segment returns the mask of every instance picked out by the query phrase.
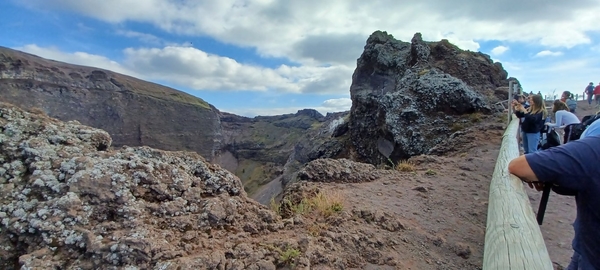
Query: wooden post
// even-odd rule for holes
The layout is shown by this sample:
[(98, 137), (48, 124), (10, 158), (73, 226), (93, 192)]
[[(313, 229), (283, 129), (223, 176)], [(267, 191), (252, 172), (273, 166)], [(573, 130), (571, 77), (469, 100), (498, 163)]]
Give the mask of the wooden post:
[(507, 127), (509, 126), (511, 119), (512, 111), (512, 107), (511, 103), (513, 99), (513, 80), (509, 81), (509, 86), (508, 101), (507, 108), (508, 106), (507, 123)]
[(513, 117), (503, 136), (501, 147), (490, 185), (488, 211), (484, 249), (483, 270), (534, 269), (554, 269), (533, 211), (521, 180), (508, 173), (508, 163), (519, 155), (516, 137), (516, 133), (518, 129), (518, 118)]

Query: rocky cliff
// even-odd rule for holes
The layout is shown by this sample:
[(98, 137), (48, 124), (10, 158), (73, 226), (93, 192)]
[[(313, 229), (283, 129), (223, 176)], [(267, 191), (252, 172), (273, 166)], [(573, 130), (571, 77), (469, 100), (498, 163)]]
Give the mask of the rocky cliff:
[[(0, 238), (0, 269), (245, 269), (404, 269), (408, 268), (475, 269), (481, 260), (481, 253), (476, 248), (473, 255), (464, 241), (475, 247), (483, 240), (483, 233), (477, 233), (474, 239), (441, 226), (440, 219), (447, 220), (468, 214), (454, 210), (431, 211), (431, 206), (451, 205), (447, 203), (429, 202), (423, 192), (435, 193), (434, 188), (429, 188), (427, 175), (405, 174), (390, 170), (377, 170), (375, 166), (344, 159), (318, 159), (308, 164), (299, 174), (303, 181), (288, 188), (281, 204), (274, 204), (268, 209), (247, 197), (239, 178), (217, 165), (210, 164), (195, 152), (172, 152), (143, 147), (122, 147), (116, 150), (110, 147), (112, 140), (107, 132), (79, 124), (75, 121), (62, 122), (37, 112), (30, 113), (0, 101)], [(382, 211), (381, 202), (404, 202), (401, 207), (389, 205)], [(475, 225), (461, 219), (461, 227), (483, 226), (485, 219)], [(474, 211), (468, 201), (464, 207)], [(474, 213), (480, 217), (485, 208)], [(436, 160), (436, 167), (444, 163)], [(441, 188), (435, 190), (457, 190)]]
[(249, 193), (253, 193), (258, 188), (284, 173), (284, 167), (297, 148), (298, 143), (316, 132), (329, 121), (330, 117), (325, 117), (315, 110), (305, 109), (293, 114), (289, 114), (273, 116), (260, 116), (252, 118), (243, 117), (227, 113), (221, 113), (222, 138), (221, 143), (221, 148), (214, 161), (242, 178), (246, 189)]
[(129, 145), (134, 146), (146, 145), (166, 150), (190, 150), (195, 151), (210, 160), (220, 147), (221, 130), (218, 110), (201, 99), (173, 89), (102, 69), (73, 65), (45, 59), (32, 55), (0, 47), (0, 101), (8, 102), (24, 108), (37, 108), (51, 116), (65, 121), (76, 120), (87, 125), (105, 130), (111, 134), (115, 146)]
[(497, 88), (508, 85), (507, 73), (499, 63), (494, 63), (489, 56), (479, 52), (464, 51), (444, 40), (437, 42), (424, 42), (420, 33), (415, 34), (410, 43), (397, 40), (385, 32), (376, 31), (368, 38), (364, 51), (358, 60), (350, 91), (353, 104), (350, 112), (349, 131), (353, 147), (358, 155), (358, 159), (374, 164), (387, 163), (389, 159), (394, 162), (412, 156), (428, 153), (433, 147), (447, 139), (459, 126), (471, 122), (466, 116), (476, 113), (488, 113), (492, 110), (491, 104), (499, 100), (495, 95)]
[(84, 124), (105, 130), (113, 137), (113, 146), (148, 146), (165, 150), (185, 150), (197, 152), (209, 161), (219, 164), (241, 178), (248, 192), (252, 192), (265, 183), (282, 174), (285, 165), (296, 144), (305, 133), (319, 127), (326, 118), (313, 109), (301, 110), (294, 114), (249, 118), (218, 111), (215, 107), (198, 98), (177, 90), (102, 69), (80, 66), (49, 60), (0, 46), (0, 100), (28, 109), (36, 108), (50, 116), (66, 121), (76, 120)]

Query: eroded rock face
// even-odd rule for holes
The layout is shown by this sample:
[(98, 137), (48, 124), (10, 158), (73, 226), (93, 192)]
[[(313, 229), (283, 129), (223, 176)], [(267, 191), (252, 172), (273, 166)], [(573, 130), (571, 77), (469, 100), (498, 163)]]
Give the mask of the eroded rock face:
[(76, 120), (86, 125), (105, 130), (112, 136), (114, 146), (148, 146), (165, 150), (178, 150), (195, 151), (210, 161), (221, 146), (221, 128), (218, 110), (201, 99), (177, 90), (106, 70), (90, 67), (79, 66), (45, 59), (32, 55), (6, 48), (0, 47), (0, 101), (10, 103), (27, 109), (38, 108), (52, 117), (65, 121)]
[(507, 74), (499, 63), (495, 63), (486, 55), (461, 50), (444, 40), (436, 43), (424, 42), (418, 32), (409, 43), (399, 41), (384, 32), (377, 31), (370, 36), (353, 75), (353, 82), (350, 90), (353, 103), (350, 114), (349, 128), (352, 143), (361, 160), (374, 164), (386, 163), (388, 158), (394, 161), (425, 153), (452, 134), (451, 125), (462, 115), (478, 112), (487, 113), (491, 112), (490, 101), (497, 87), (508, 85)]
[[(134, 266), (143, 269), (182, 265), (171, 260), (181, 257), (193, 257), (194, 265), (224, 265), (223, 242), (215, 240), (232, 232), (259, 234), (277, 230), (282, 227), (278, 216), (257, 203), (248, 199), (238, 178), (218, 166), (207, 163), (199, 154), (188, 152), (167, 152), (146, 147), (136, 148), (127, 147), (116, 151), (105, 151), (112, 143), (111, 137), (104, 131), (84, 126), (75, 121), (64, 123), (39, 114), (28, 113), (8, 104), (0, 103), (0, 230), (0, 269), (15, 269), (21, 266), (27, 269), (42, 269), (67, 268), (92, 269)], [(265, 255), (256, 257), (257, 262)]]

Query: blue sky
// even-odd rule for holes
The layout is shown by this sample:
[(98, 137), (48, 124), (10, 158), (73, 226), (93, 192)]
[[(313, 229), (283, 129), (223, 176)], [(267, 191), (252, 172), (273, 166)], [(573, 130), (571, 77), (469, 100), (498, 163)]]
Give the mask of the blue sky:
[(375, 30), (387, 31), (399, 40), (409, 41), (415, 32), (422, 32), (424, 40), (435, 41), (445, 38), (464, 49), (490, 54), (494, 60), (502, 62), (509, 75), (519, 79), (526, 91), (549, 93), (567, 90), (580, 94), (589, 82), (600, 83), (600, 28), (596, 22), (600, 10), (600, 0), (500, 0), (496, 1), (444, 0), (394, 1), (332, 0), (328, 1), (312, 0), (221, 0), (217, 1), (153, 0), (2, 0), (0, 7), (0, 45), (61, 61), (104, 68), (173, 87), (204, 99), (221, 110), (247, 116), (293, 113), (302, 108), (315, 108), (322, 113), (349, 110), (351, 103), (349, 95), (352, 74), (367, 38)]

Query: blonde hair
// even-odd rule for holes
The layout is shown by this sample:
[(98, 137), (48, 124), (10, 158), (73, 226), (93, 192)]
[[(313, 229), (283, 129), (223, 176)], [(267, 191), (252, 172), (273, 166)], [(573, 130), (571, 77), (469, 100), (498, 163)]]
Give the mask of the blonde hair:
[(565, 103), (560, 100), (555, 100), (553, 104), (552, 112), (555, 113), (558, 111), (563, 110), (569, 111), (569, 109), (566, 103)]
[(545, 105), (543, 99), (541, 95), (532, 95), (531, 97), (533, 102), (532, 103), (530, 107), (530, 113), (532, 114), (543, 113), (543, 118), (546, 118), (548, 114), (547, 109), (546, 111)]

